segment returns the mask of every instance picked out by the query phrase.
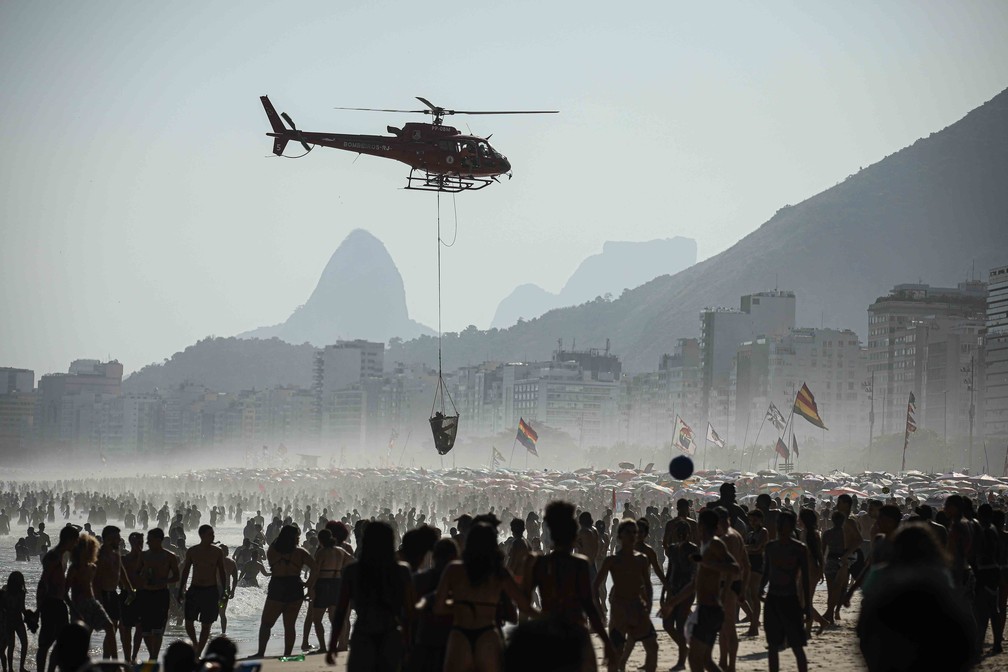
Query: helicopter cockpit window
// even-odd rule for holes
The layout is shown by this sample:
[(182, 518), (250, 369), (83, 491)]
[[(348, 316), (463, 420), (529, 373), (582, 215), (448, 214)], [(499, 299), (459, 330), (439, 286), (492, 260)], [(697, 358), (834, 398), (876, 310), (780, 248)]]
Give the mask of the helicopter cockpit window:
[(491, 150), (486, 142), (478, 142), (479, 152), (479, 156), (483, 158), (491, 158)]

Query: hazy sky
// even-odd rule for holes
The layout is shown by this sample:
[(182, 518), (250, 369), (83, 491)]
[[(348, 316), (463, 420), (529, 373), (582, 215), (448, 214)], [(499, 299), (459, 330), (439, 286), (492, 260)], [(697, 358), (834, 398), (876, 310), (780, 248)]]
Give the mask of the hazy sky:
[[(429, 3), (37, 2), (0, 2), (0, 365), (63, 371), (74, 357), (117, 357), (129, 371), (167, 356), (209, 334), (222, 336), (281, 321), (309, 295), (331, 253), (351, 229), (365, 227), (383, 240), (404, 277), (411, 317), (436, 325), (435, 195), (401, 191), (409, 168), (396, 162), (320, 148), (300, 161), (271, 158), (268, 125), (257, 97), (266, 93), (305, 130), (374, 133), (411, 119), (403, 115), (335, 111), (334, 106), (415, 108), (415, 95), (461, 109), (560, 109), (554, 117), (450, 117), (456, 127), (484, 135), (513, 162), (514, 180), (457, 198), (458, 241), (444, 256), (444, 325), (449, 329), (488, 325), (498, 301), (520, 283), (533, 282), (555, 292), (584, 257), (599, 251), (605, 240), (642, 240), (679, 235), (697, 238), (701, 259), (723, 250), (770, 217), (782, 205), (801, 201), (919, 138), (948, 125), (1008, 86), (1007, 2), (685, 3), (504, 2), (433, 5)], [(451, 196), (442, 198), (442, 226), (450, 237), (454, 219)]]

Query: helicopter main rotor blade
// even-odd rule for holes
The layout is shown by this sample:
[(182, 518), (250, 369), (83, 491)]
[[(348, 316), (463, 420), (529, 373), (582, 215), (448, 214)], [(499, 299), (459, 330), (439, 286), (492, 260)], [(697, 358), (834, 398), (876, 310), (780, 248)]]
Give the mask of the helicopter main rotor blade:
[(443, 109), (433, 104), (428, 100), (424, 97), (416, 96), (416, 99), (422, 102), (426, 105), (433, 111), (441, 110)]
[(543, 110), (533, 111), (529, 110), (517, 111), (469, 111), (457, 110), (449, 111), (445, 110), (446, 114), (486, 115), (526, 114), (554, 114), (560, 112), (557, 110)]
[(373, 108), (343, 107), (336, 107), (332, 109), (340, 110), (361, 111), (373, 111), (395, 113), (414, 113), (429, 114), (432, 112), (426, 109), (422, 110), (383, 109)]

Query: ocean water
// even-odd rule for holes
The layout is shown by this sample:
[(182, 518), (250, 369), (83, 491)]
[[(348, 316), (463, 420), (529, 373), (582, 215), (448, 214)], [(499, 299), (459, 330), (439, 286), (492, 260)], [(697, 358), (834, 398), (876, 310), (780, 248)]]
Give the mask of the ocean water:
[[(240, 658), (251, 655), (257, 651), (259, 625), (266, 594), (267, 577), (260, 577), (261, 586), (248, 588), (238, 587), (227, 608), (228, 624), (227, 634), (237, 645)], [(28, 595), (27, 606), (32, 610), (35, 606), (35, 590), (41, 571), (41, 565), (37, 558), (27, 562), (15, 562), (14, 545), (19, 537), (24, 536), (24, 530), (12, 524), (12, 535), (0, 536), (0, 582), (5, 583), (10, 571), (21, 571), (25, 576)], [(215, 526), (216, 540), (226, 545), (233, 550), (241, 544), (243, 526), (232, 522)], [(283, 624), (278, 620), (272, 631), (271, 637), (266, 651), (267, 655), (278, 656), (283, 653)], [(184, 624), (170, 620), (166, 632), (161, 654), (171, 641), (186, 637)], [(29, 656), (26, 666), (31, 670), (35, 669), (36, 635), (28, 632)], [(92, 656), (100, 659), (102, 651), (102, 633), (92, 636)], [(301, 636), (306, 607), (300, 611), (294, 654), (300, 653)], [(64, 522), (57, 515), (57, 521), (47, 525), (47, 533), (54, 541)], [(211, 629), (211, 638), (222, 633), (219, 619)], [(147, 655), (146, 647), (141, 645), (139, 658), (145, 659)], [(190, 543), (197, 539), (195, 531), (186, 534)], [(70, 522), (80, 525), (85, 521), (71, 518)], [(316, 640), (313, 633), (309, 641), (314, 644)], [(132, 530), (123, 530), (123, 538)], [(328, 638), (328, 622), (326, 618), (326, 633)], [(119, 524), (116, 520), (109, 524)], [(197, 636), (200, 629), (197, 623)]]

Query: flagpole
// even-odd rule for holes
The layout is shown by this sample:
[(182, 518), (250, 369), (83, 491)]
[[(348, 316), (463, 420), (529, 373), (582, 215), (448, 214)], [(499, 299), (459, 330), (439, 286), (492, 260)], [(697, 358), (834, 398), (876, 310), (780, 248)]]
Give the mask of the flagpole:
[[(907, 420), (905, 424), (905, 434), (904, 445), (901, 464), (901, 472), (905, 473), (905, 461), (906, 451), (908, 444), (910, 429), (910, 425), (909, 421), (910, 417), (910, 402), (908, 397), (907, 412)], [(911, 390), (910, 394), (912, 398), (913, 393)]]
[(743, 466), (744, 462), (744, 456), (745, 446), (746, 446), (749, 427), (751, 420), (751, 406), (748, 410), (747, 419), (747, 423), (742, 446), (742, 450), (739, 459), (739, 464), (740, 470)]
[(706, 457), (707, 445), (708, 441), (707, 436), (709, 433), (711, 426), (708, 422), (708, 431), (705, 435), (705, 440), (703, 457), (702, 462), (702, 468), (706, 471)]
[(749, 471), (751, 472), (757, 444), (758, 444), (758, 439), (762, 429), (766, 421), (766, 414), (765, 414), (762, 422), (757, 433), (751, 453), (750, 458), (750, 467)]
[(513, 455), (516, 443), (517, 443), (517, 433), (513, 441), (510, 458), (509, 459), (509, 468), (511, 468), (513, 461)]
[[(671, 463), (673, 452), (673, 445), (674, 441), (670, 443), (670, 451), (669, 455)], [(676, 408), (675, 401), (673, 401), (673, 417), (676, 418)], [(673, 433), (675, 430), (675, 421), (673, 427)], [(1005, 459), (1008, 460), (1008, 458)]]

